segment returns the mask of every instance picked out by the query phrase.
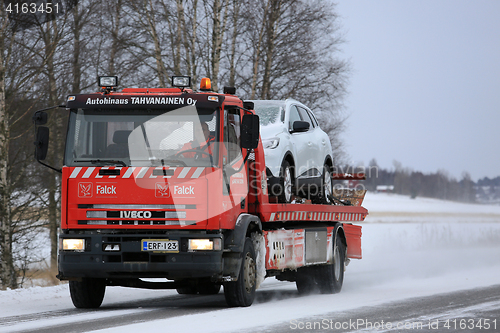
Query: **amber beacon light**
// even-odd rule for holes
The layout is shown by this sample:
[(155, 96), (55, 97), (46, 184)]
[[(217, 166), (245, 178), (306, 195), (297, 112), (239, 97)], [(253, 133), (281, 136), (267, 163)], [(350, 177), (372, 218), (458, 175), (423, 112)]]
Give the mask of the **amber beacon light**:
[(201, 81), (200, 86), (200, 90), (204, 91), (208, 91), (211, 90), (211, 82), (209, 78), (202, 78)]

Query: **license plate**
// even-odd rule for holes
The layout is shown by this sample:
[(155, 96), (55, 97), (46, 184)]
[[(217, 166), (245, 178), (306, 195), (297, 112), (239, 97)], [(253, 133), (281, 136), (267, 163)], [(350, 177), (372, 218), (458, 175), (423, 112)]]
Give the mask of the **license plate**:
[(163, 252), (172, 252), (176, 253), (179, 252), (178, 241), (170, 240), (160, 240), (148, 239), (144, 239), (141, 241), (142, 245), (142, 251)]

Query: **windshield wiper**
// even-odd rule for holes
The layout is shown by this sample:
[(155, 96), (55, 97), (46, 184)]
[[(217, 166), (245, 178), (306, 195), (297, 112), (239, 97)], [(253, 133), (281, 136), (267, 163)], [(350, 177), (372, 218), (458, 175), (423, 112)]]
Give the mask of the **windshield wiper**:
[(93, 164), (101, 163), (104, 164), (108, 164), (117, 165), (115, 164), (121, 165), (124, 167), (128, 166), (126, 164), (126, 163), (120, 160), (106, 160), (96, 159), (94, 160), (76, 160), (73, 162), (89, 162)]

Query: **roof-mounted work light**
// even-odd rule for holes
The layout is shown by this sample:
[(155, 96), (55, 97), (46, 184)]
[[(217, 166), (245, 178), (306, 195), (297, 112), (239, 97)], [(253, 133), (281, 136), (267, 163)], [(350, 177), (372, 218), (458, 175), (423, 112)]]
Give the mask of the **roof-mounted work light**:
[(118, 77), (116, 76), (99, 76), (98, 79), (98, 83), (99, 87), (101, 87), (103, 91), (108, 92), (114, 90), (115, 90), (118, 85)]
[(183, 88), (187, 88), (191, 86), (191, 77), (187, 76), (172, 76), (172, 86), (174, 87)]

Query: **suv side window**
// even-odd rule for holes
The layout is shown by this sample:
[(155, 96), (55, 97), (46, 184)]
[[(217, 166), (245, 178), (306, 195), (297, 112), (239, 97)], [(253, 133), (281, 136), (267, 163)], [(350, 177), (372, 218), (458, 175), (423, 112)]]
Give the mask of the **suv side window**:
[(310, 116), (313, 121), (313, 123), (317, 126), (319, 126), (319, 124), (315, 116), (312, 112), (308, 111), (309, 116)]
[(294, 105), (290, 107), (289, 122), (289, 130), (292, 130), (293, 128), (293, 123), (296, 121), (300, 121), (302, 120), (300, 116), (296, 106)]
[(311, 129), (316, 126), (314, 124), (314, 123), (308, 113), (307, 110), (299, 106), (298, 109), (300, 113), (302, 120), (308, 122), (310, 127), (309, 128)]

